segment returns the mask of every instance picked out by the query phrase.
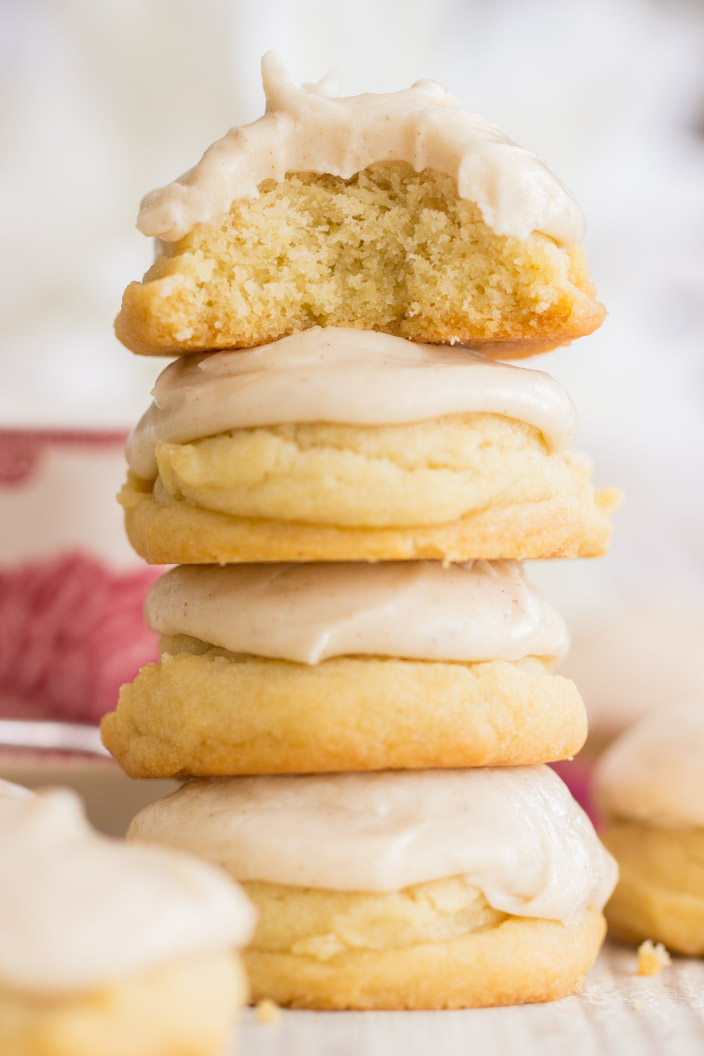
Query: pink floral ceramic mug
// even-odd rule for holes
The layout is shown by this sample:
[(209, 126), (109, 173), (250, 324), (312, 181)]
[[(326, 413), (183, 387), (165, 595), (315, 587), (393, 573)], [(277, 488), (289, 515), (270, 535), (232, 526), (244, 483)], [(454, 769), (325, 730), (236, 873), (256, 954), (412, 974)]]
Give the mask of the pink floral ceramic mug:
[(141, 666), (158, 656), (155, 635), (143, 624), (142, 607), (147, 590), (161, 570), (147, 567), (131, 552), (124, 535), (121, 512), (115, 498), (125, 473), (123, 452), (125, 433), (116, 431), (36, 429), (0, 429), (0, 717), (47, 718), (95, 722), (115, 705), (120, 684), (132, 680)]

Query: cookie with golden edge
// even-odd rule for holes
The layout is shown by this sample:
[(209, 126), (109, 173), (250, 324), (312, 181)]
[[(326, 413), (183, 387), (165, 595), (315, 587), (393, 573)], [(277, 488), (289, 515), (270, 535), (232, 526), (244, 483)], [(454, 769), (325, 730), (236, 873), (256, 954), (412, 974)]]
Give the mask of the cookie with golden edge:
[(151, 482), (130, 474), (119, 498), (126, 512), (127, 533), (136, 551), (151, 563), (216, 563), (270, 561), (388, 560), (430, 557), (450, 560), (595, 556), (605, 552), (611, 532), (609, 514), (619, 502), (616, 490), (594, 493), (589, 461), (568, 451), (549, 451), (541, 432), (531, 424), (496, 414), (473, 413), (399, 425), (359, 426), (313, 422), (237, 430), (187, 443), (156, 443), (157, 478)]
[(704, 956), (704, 828), (670, 829), (621, 820), (610, 821), (601, 838), (619, 863), (619, 882), (606, 910), (609, 929), (613, 936), (638, 945), (646, 939), (661, 942), (672, 951), (692, 956)]
[(336, 657), (311, 666), (282, 660), (237, 655), (185, 636), (161, 640), (162, 663), (144, 666), (133, 683), (122, 686), (116, 711), (104, 717), (101, 728), (104, 743), (131, 777), (202, 776), (530, 764), (568, 758), (579, 751), (586, 737), (586, 714), (574, 683), (550, 672), (551, 663), (532, 657), (514, 662), (448, 663), (373, 657)]
[(331, 78), (301, 89), (292, 83), (278, 57), (269, 52), (261, 62), (267, 112), (257, 121), (231, 131), (211, 146), (193, 169), (166, 187), (149, 193), (142, 203), (138, 225), (143, 234), (159, 239), (157, 261), (141, 281), (129, 284), (116, 325), (118, 337), (136, 353), (167, 355), (261, 344), (316, 325), (349, 326), (388, 333), (422, 342), (469, 343), (501, 358), (527, 355), (563, 344), (597, 328), (603, 318), (579, 243), (585, 230), (581, 211), (568, 191), (537, 156), (513, 143), (501, 130), (465, 110), (438, 84), (421, 80), (404, 92), (339, 98)]
[(395, 893), (341, 892), (250, 882), (243, 885), (258, 912), (258, 927), (243, 957), (254, 1000), (269, 998), (284, 1006), (325, 1009), (444, 1009), (495, 1006), (551, 1001), (579, 992), (602, 944), (606, 928), (602, 913), (589, 908), (577, 924), (512, 916), (492, 909), (478, 890), (457, 877), (413, 886)]
[(563, 345), (598, 328), (606, 315), (587, 273), (586, 257), (581, 247), (564, 248), (537, 231), (521, 239), (494, 234), (475, 203), (460, 198), (454, 178), (428, 169), (417, 173), (404, 161), (372, 165), (349, 178), (300, 172), (260, 183), (254, 200), (234, 201), (225, 215), (210, 223), (199, 223), (178, 241), (162, 243), (162, 252), (142, 280), (128, 285), (116, 323), (117, 338), (139, 354), (166, 355), (262, 344), (315, 325), (328, 325), (380, 331), (417, 341), (463, 343), (501, 359), (527, 356)]

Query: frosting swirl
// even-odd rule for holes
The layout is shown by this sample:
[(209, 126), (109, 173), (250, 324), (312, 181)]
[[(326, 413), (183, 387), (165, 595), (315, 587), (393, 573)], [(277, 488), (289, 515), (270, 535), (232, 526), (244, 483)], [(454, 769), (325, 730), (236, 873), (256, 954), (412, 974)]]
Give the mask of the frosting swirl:
[(528, 581), (518, 561), (478, 561), (444, 567), (436, 561), (413, 562), (233, 565), (222, 567), (181, 566), (167, 573), (152, 587), (146, 603), (146, 618), (152, 629), (166, 635), (186, 634), (231, 651), (313, 664), (334, 656), (369, 655), (443, 661), (517, 660), (529, 655), (557, 657), (567, 651), (568, 633), (560, 616)]
[(567, 190), (535, 153), (518, 146), (496, 126), (465, 110), (440, 84), (421, 80), (407, 90), (389, 94), (336, 98), (334, 80), (328, 77), (316, 85), (299, 88), (292, 83), (278, 57), (270, 52), (261, 61), (267, 112), (255, 122), (232, 130), (208, 149), (198, 164), (175, 182), (144, 197), (137, 226), (143, 234), (175, 242), (199, 224), (212, 222), (228, 211), (234, 200), (256, 198), (259, 184), (268, 179), (281, 180), (290, 172), (326, 173), (347, 178), (376, 162), (405, 161), (417, 171), (432, 169), (455, 178), (460, 198), (476, 202), (486, 224), (497, 234), (523, 239), (538, 230), (565, 246), (575, 245), (583, 237), (584, 223), (580, 209)]
[(599, 841), (589, 821), (556, 774), (546, 766), (471, 769), (470, 770), (198, 779), (140, 812), (132, 823), (128, 839), (183, 847), (228, 869), (236, 879), (340, 890), (391, 891), (445, 877), (464, 875), (468, 883), (479, 888), (493, 908), (514, 915), (577, 922), (587, 907), (601, 909), (616, 884), (616, 865)]
[(392, 425), (427, 420), (440, 416), (476, 412), (494, 413), (525, 421), (539, 429), (551, 451), (569, 448), (576, 433), (576, 413), (571, 400), (556, 381), (543, 372), (496, 362), (469, 350), (415, 343), (379, 332), (333, 327), (314, 327), (271, 343), (246, 350), (229, 350), (179, 358), (161, 373), (152, 392), (154, 401), (131, 434), (127, 444), (127, 462), (138, 477), (152, 480), (157, 474), (155, 451), (158, 442), (184, 443), (234, 429), (318, 421), (357, 425)]
[(23, 796), (0, 795), (0, 838), (3, 848), (0, 865), (0, 983), (31, 992), (68, 992), (93, 988), (176, 957), (242, 945), (250, 937), (254, 914), (247, 900), (228, 878), (190, 856), (166, 849), (131, 846), (99, 835), (87, 824), (79, 798), (65, 789)]

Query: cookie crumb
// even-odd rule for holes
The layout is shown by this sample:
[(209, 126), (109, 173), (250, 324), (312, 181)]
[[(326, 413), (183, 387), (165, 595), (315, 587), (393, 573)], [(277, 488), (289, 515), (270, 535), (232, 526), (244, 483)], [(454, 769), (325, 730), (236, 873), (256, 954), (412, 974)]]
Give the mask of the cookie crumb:
[(281, 1016), (281, 1011), (278, 1005), (273, 1001), (269, 999), (264, 999), (257, 1003), (255, 1010), (257, 1017), (261, 1022), (270, 1023), (278, 1022)]
[(659, 974), (671, 961), (670, 955), (662, 943), (654, 943), (649, 939), (643, 942), (638, 948), (637, 971), (639, 975), (648, 976)]
[(641, 1011), (644, 1007), (644, 1003), (640, 1000), (637, 999), (632, 1002), (631, 1007), (634, 1011)]

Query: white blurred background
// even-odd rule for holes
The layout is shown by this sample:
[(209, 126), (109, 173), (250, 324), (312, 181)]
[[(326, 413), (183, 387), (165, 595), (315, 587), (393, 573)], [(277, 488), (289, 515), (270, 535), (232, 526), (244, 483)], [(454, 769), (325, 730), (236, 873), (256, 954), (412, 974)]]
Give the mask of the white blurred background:
[(0, 229), (2, 233), (0, 426), (129, 426), (146, 406), (152, 377), (163, 364), (138, 359), (118, 345), (111, 328), (123, 287), (149, 267), (152, 246), (133, 227), (142, 194), (176, 177), (231, 125), (255, 119), (263, 108), (258, 66), (263, 51), (279, 50), (296, 81), (313, 81), (337, 69), (342, 94), (396, 90), (424, 77), (440, 81), (463, 102), (542, 155), (578, 198), (588, 219), (587, 249), (593, 278), (611, 315), (599, 333), (532, 363), (559, 378), (581, 412), (579, 447), (592, 455), (598, 484), (620, 484), (626, 494), (610, 555), (599, 561), (542, 565), (533, 572), (572, 624), (575, 645), (571, 664), (597, 723), (617, 725), (643, 708), (704, 692), (704, 6), (680, 0), (356, 0), (354, 4), (312, 0), (0, 0)]

